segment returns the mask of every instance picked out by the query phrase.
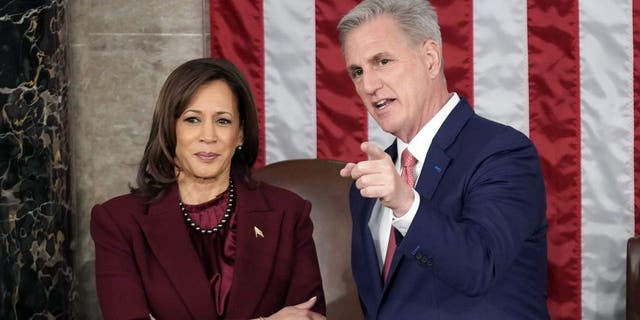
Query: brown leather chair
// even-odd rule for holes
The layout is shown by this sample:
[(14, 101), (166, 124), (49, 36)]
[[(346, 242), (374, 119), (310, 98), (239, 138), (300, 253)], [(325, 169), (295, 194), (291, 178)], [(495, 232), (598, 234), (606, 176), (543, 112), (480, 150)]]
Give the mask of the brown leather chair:
[(352, 180), (340, 177), (339, 170), (346, 164), (338, 161), (315, 159), (301, 159), (284, 161), (270, 164), (253, 172), (254, 178), (292, 191), (311, 202), (312, 206), (311, 217), (314, 224), (314, 240), (316, 245), (320, 268), (327, 305), (327, 319), (343, 319), (347, 320), (363, 319), (356, 289), (352, 276), (350, 260), (351, 224), (348, 201), (348, 193)]
[(626, 320), (640, 320), (640, 237), (636, 237), (628, 239), (627, 248), (627, 262), (626, 297)]

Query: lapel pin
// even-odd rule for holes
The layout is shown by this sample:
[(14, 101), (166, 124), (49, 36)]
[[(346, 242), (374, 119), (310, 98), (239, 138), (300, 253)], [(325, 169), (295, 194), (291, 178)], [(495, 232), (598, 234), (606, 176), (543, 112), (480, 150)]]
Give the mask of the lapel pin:
[(264, 233), (263, 235), (262, 229), (261, 231), (258, 227), (254, 226), (254, 230), (255, 236), (256, 238), (261, 237), (259, 238), (264, 238)]

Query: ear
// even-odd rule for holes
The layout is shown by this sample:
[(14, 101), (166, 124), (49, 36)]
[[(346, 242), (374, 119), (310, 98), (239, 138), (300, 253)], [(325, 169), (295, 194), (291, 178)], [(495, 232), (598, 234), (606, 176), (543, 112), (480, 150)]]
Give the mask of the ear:
[(425, 65), (429, 74), (432, 78), (436, 77), (442, 70), (442, 51), (438, 43), (434, 40), (430, 39), (425, 41), (422, 45), (421, 49), (421, 53), (424, 60)]
[(242, 125), (240, 125), (239, 130), (237, 145), (237, 146), (241, 146), (244, 142), (244, 126)]

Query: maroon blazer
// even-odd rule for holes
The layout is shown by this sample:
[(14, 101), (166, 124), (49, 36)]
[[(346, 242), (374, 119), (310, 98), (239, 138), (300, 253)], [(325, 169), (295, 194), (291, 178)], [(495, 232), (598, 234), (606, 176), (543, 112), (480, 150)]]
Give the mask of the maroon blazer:
[[(130, 194), (117, 197), (94, 207), (92, 211), (91, 230), (96, 252), (96, 286), (104, 319), (148, 319), (150, 314), (159, 319), (216, 319), (212, 294), (204, 269), (191, 242), (186, 224), (179, 210), (177, 185), (173, 183), (159, 199), (149, 204)], [(318, 263), (312, 235), (313, 227), (310, 218), (310, 203), (291, 192), (263, 183), (248, 183), (236, 178), (237, 246), (232, 284), (226, 308), (226, 319), (246, 319), (271, 315), (286, 306), (297, 304), (317, 295), (318, 301), (313, 310), (325, 314), (325, 303)], [(263, 237), (256, 235), (255, 226), (262, 231)]]

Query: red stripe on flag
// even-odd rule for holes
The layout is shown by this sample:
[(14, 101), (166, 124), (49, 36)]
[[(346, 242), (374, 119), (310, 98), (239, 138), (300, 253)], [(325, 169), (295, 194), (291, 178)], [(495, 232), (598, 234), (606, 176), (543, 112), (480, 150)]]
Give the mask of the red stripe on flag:
[(435, 7), (437, 12), (442, 35), (445, 70), (449, 91), (455, 91), (460, 95), (465, 97), (470, 104), (473, 105), (473, 34), (473, 0), (434, 0), (430, 2)]
[(258, 119), (260, 131), (259, 137), (260, 141), (258, 157), (254, 167), (258, 168), (265, 164), (265, 134), (264, 111), (264, 41), (262, 1), (244, 0), (227, 1), (223, 0), (210, 0), (211, 52), (212, 57), (224, 57), (239, 67), (244, 74), (251, 88), (258, 111)]
[(633, 34), (634, 84), (634, 171), (635, 199), (634, 203), (635, 223), (635, 235), (640, 236), (640, 0), (633, 0)]
[(530, 134), (540, 153), (547, 194), (547, 214), (549, 222), (548, 243), (548, 303), (552, 319), (581, 319), (581, 228), (580, 108), (579, 17), (578, 0), (528, 0), (528, 15)]
[(356, 92), (352, 82), (348, 76), (338, 37), (337, 25), (341, 17), (345, 14), (359, 2), (354, 0), (346, 1), (316, 1), (316, 61), (317, 133), (317, 158), (334, 159), (353, 162), (367, 159), (365, 154), (360, 151), (360, 144), (368, 139), (367, 112)]

